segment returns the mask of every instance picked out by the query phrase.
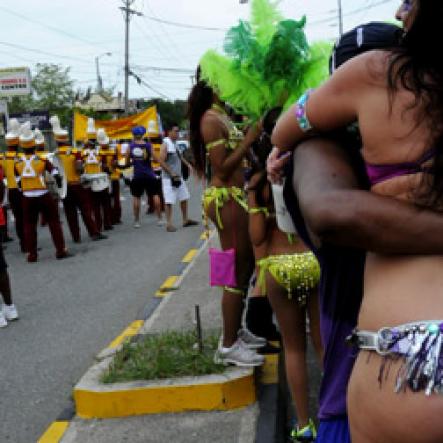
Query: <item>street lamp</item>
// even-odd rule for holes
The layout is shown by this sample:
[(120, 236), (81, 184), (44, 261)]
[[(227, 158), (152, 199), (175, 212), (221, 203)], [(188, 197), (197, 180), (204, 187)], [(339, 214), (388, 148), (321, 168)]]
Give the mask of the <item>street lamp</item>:
[(101, 55), (95, 57), (96, 68), (97, 76), (97, 92), (100, 93), (103, 91), (103, 83), (102, 79), (100, 75), (99, 66), (99, 59), (104, 56), (110, 56), (113, 54), (110, 52), (105, 52), (107, 53), (99, 54)]

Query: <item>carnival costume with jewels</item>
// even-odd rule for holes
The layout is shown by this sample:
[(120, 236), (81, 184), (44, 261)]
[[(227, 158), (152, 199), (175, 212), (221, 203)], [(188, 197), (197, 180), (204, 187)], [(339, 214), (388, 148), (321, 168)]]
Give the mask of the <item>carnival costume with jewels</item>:
[(74, 242), (79, 243), (81, 240), (78, 212), (80, 213), (89, 235), (92, 239), (96, 239), (100, 235), (92, 215), (92, 202), (89, 194), (83, 187), (80, 182), (81, 156), (81, 151), (69, 145), (68, 131), (61, 126), (58, 116), (51, 116), (50, 122), (57, 146), (54, 157), (64, 170), (66, 185), (66, 194), (62, 200), (65, 213), (71, 235)]
[(24, 237), (22, 198), (22, 194), (17, 182), (17, 178), (15, 172), (15, 164), (18, 155), (20, 128), (18, 120), (13, 118), (8, 121), (8, 130), (5, 137), (6, 140), (7, 150), (4, 155), (2, 163), (4, 173), (6, 180), (6, 184), (8, 191), (7, 196), (10, 207), (14, 216), (16, 233), (20, 241), (21, 252), (26, 252)]
[(44, 176), (45, 172), (55, 173), (56, 171), (53, 165), (48, 161), (38, 156), (35, 152), (35, 135), (31, 129), (30, 122), (26, 122), (20, 129), (19, 143), (24, 152), (15, 162), (15, 173), (19, 177), (23, 194), (22, 200), (23, 210), (24, 230), (25, 246), (28, 253), (28, 261), (33, 262), (37, 260), (37, 227), (38, 215), (42, 213), (49, 227), (51, 235), (56, 251), (56, 258), (63, 258), (68, 256), (65, 246), (63, 232), (61, 227), (57, 205), (55, 201), (50, 195), (47, 188)]
[[(200, 61), (201, 77), (216, 93), (220, 99), (228, 103), (239, 114), (245, 115), (251, 120), (256, 121), (267, 111), (277, 106), (288, 107), (295, 101), (306, 88), (317, 86), (328, 77), (328, 60), (332, 44), (324, 42), (308, 45), (304, 30), (306, 22), (305, 16), (300, 21), (284, 19), (278, 11), (275, 3), (265, 0), (253, 0), (251, 7), (251, 22), (242, 21), (236, 26), (230, 29), (226, 35), (224, 49), (226, 54), (222, 55), (213, 50), (207, 51)], [(264, 281), (265, 272), (269, 271), (279, 283), (287, 289), (289, 297), (295, 292), (300, 303), (304, 304), (308, 292), (318, 284), (320, 270), (315, 257), (309, 253), (268, 257), (261, 261), (261, 281)], [(220, 209), (231, 197), (242, 206), (242, 191), (236, 188), (209, 187), (205, 192), (203, 201), (204, 211), (214, 202), (216, 206), (217, 223), (221, 229)], [(236, 139), (232, 122), (226, 118), (229, 136), (228, 140), (217, 140), (206, 145), (207, 152), (215, 146), (224, 145), (227, 150), (235, 149), (241, 139)]]

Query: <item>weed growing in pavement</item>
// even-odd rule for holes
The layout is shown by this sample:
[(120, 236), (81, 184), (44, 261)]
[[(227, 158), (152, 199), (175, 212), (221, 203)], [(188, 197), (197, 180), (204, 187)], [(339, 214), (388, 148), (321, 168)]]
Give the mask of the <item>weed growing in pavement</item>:
[(123, 382), (127, 381), (161, 379), (185, 376), (195, 376), (218, 373), (222, 373), (226, 367), (213, 362), (214, 353), (217, 348), (220, 333), (214, 331), (205, 333), (204, 342), (204, 349), (201, 354), (196, 345), (197, 339), (194, 331), (168, 331), (164, 333), (143, 337), (134, 343), (126, 342), (121, 350), (117, 352), (109, 368), (102, 376), (101, 381), (105, 383)]

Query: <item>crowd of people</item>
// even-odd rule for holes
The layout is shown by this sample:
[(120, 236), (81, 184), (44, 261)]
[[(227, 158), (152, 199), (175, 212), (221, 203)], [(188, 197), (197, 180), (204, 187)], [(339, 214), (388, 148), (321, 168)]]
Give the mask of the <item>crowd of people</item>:
[[(396, 14), (404, 29), (385, 23), (364, 24), (344, 35), (335, 46), (330, 61), (331, 76), (319, 88), (308, 91), (276, 120), (282, 109), (270, 109), (261, 121), (240, 132), (228, 114), (222, 91), (207, 82), (199, 67), (189, 99), (190, 139), (198, 175), (209, 179), (203, 198), (204, 212), (217, 228), (222, 251), (210, 251), (210, 283), (222, 287), (223, 332), (215, 357), (218, 362), (258, 367), (264, 360), (258, 351), (272, 329), (262, 326), (269, 321), (269, 308), (258, 312), (255, 299), (267, 297), (281, 333), (288, 382), (298, 420), (291, 433), (292, 441), (326, 443), (438, 443), (443, 441), (443, 427), (440, 420), (443, 409), (443, 320), (440, 301), (442, 253), (441, 232), (443, 109), (443, 67), (433, 45), (436, 31), (442, 26), (443, 5), (436, 0), (403, 0)], [(318, 432), (308, 412), (308, 372), (306, 368), (306, 320), (323, 375), (319, 397)], [(258, 318), (241, 328), (244, 303), (249, 292), (248, 303)], [(278, 221), (288, 210), (294, 229), (284, 229)], [(278, 188), (283, 186), (284, 208), (278, 198)]]
[[(10, 119), (5, 137), (7, 148), (1, 159), (1, 199), (0, 222), (2, 242), (12, 240), (8, 233), (7, 224), (8, 218), (7, 209), (12, 212), (21, 252), (27, 254), (27, 261), (31, 263), (38, 260), (37, 232), (39, 224), (48, 226), (56, 251), (56, 258), (60, 260), (73, 256), (66, 246), (59, 210), (62, 205), (73, 243), (82, 243), (79, 213), (91, 240), (98, 241), (107, 239), (103, 232), (112, 230), (114, 225), (121, 224), (122, 211), (120, 199), (120, 184), (122, 171), (126, 171), (125, 179), (133, 198), (134, 228), (140, 228), (140, 214), (141, 198), (146, 192), (148, 211), (150, 206), (157, 216), (159, 226), (166, 224), (166, 230), (173, 233), (177, 230), (172, 223), (172, 207), (178, 199), (181, 206), (183, 218), (183, 227), (193, 226), (199, 223), (188, 218), (187, 205), (190, 195), (181, 171), (182, 161), (189, 168), (193, 168), (180, 153), (176, 143), (178, 136), (178, 128), (175, 124), (169, 128), (158, 157), (156, 157), (143, 125), (132, 128), (133, 140), (128, 143), (113, 143), (102, 127), (96, 130), (94, 119), (88, 119), (87, 137), (81, 147), (74, 147), (70, 144), (68, 131), (61, 127), (59, 118), (55, 115), (50, 118), (56, 148), (51, 152), (40, 129), (32, 129), (29, 121), (21, 124), (15, 119)], [(2, 247), (0, 247), (0, 291), (4, 302), (0, 310), (0, 327), (7, 326), (8, 322), (18, 318), (17, 308), (12, 302), (8, 273)], [(166, 222), (163, 221), (164, 205), (166, 206)], [(158, 163), (158, 170), (154, 169), (154, 162)]]

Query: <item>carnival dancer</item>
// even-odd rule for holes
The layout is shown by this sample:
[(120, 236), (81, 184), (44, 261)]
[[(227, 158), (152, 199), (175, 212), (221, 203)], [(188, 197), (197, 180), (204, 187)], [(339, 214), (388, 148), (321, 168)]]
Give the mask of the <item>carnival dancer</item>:
[(246, 293), (254, 266), (253, 252), (248, 233), (248, 218), (246, 197), (243, 190), (244, 182), (244, 173), (243, 162), (258, 134), (257, 127), (251, 128), (245, 137), (234, 125), (225, 112), (223, 104), (215, 93), (200, 77), (200, 69), (197, 69), (197, 81), (188, 97), (190, 125), (190, 139), (196, 162), (195, 168), (199, 177), (205, 177), (207, 164), (205, 159), (209, 159), (212, 171), (211, 185), (204, 192), (203, 204), (205, 213), (214, 223), (218, 232), (221, 246), (224, 251), (233, 250), (235, 263), (235, 279), (220, 279), (223, 289), (222, 305), (223, 331), (215, 359), (225, 364), (231, 363), (240, 366), (257, 366), (263, 364), (265, 358), (253, 349), (263, 346), (263, 339), (255, 341), (241, 330), (241, 321)]
[(147, 129), (143, 126), (137, 126), (132, 129), (134, 140), (130, 145), (127, 155), (128, 163), (131, 163), (134, 169), (133, 177), (130, 183), (130, 188), (133, 201), (134, 227), (140, 229), (140, 208), (141, 198), (144, 193), (153, 197), (155, 212), (157, 216), (157, 222), (159, 226), (164, 224), (162, 217), (160, 197), (161, 191), (161, 182), (152, 170), (152, 160), (157, 161), (172, 174), (171, 169), (153, 153), (151, 144), (143, 139)]
[(39, 212), (43, 213), (48, 224), (54, 245), (56, 249), (56, 259), (63, 259), (71, 256), (65, 246), (64, 238), (55, 201), (49, 194), (44, 178), (45, 171), (52, 173), (56, 172), (54, 167), (48, 161), (41, 158), (35, 154), (35, 137), (28, 122), (22, 126), (19, 140), (20, 146), (24, 152), (15, 162), (15, 171), (20, 180), (23, 197), (22, 201), (23, 208), (24, 229), (28, 263), (37, 261), (37, 222)]
[(90, 196), (86, 189), (81, 185), (80, 177), (80, 173), (82, 165), (80, 150), (70, 146), (68, 138), (68, 131), (61, 127), (58, 116), (51, 116), (50, 121), (57, 146), (55, 153), (56, 157), (62, 164), (67, 184), (67, 190), (65, 198), (62, 200), (65, 214), (73, 241), (76, 243), (81, 243), (81, 238), (78, 214), (79, 210), (91, 240), (95, 241), (107, 238), (100, 233), (92, 215), (92, 204)]
[(99, 181), (106, 181), (107, 177), (104, 171), (104, 159), (100, 152), (99, 148), (96, 144), (97, 135), (95, 127), (95, 123), (93, 118), (88, 118), (87, 139), (82, 151), (83, 171), (84, 184), (87, 188), (92, 198), (94, 219), (99, 231), (106, 230), (112, 230), (111, 213), (109, 193), (109, 187), (104, 185), (96, 187), (93, 183), (94, 180)]
[(120, 176), (119, 161), (124, 158), (121, 153), (121, 146), (114, 141), (109, 144), (107, 151), (105, 151), (106, 164), (108, 169), (111, 182), (111, 192), (110, 196), (111, 210), (111, 220), (113, 225), (121, 224), (121, 218), (122, 212), (120, 198)]
[(8, 202), (14, 216), (16, 233), (20, 241), (21, 252), (26, 252), (24, 237), (23, 224), (22, 193), (18, 185), (16, 175), (15, 177), (14, 165), (18, 155), (20, 125), (17, 119), (14, 118), (9, 120), (8, 125), (8, 131), (5, 136), (7, 147), (3, 162), (3, 168), (6, 179), (8, 192)]

